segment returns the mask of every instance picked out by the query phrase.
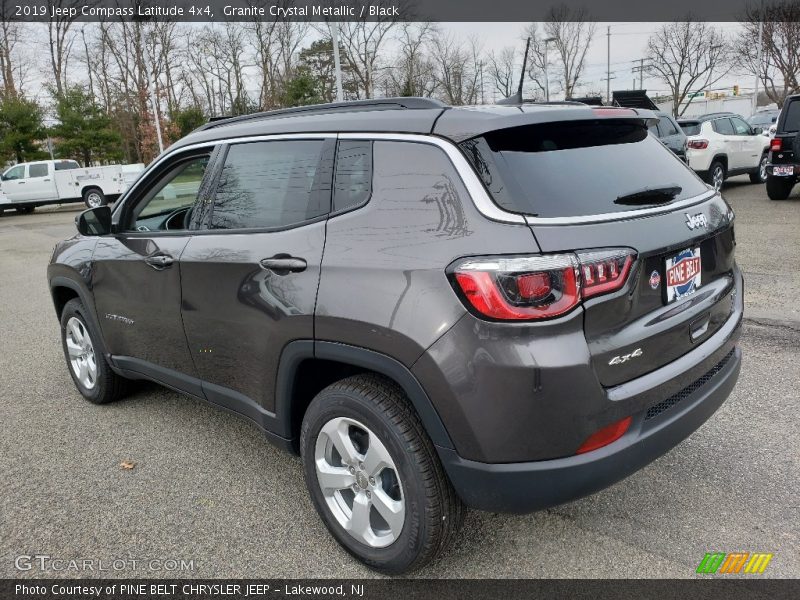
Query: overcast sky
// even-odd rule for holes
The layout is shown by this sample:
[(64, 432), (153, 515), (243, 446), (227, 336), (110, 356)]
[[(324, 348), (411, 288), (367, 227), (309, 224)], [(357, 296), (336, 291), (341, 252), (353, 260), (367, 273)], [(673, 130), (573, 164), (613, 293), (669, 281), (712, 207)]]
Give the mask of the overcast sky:
[[(612, 77), (610, 89), (632, 89), (634, 78), (632, 68), (645, 56), (647, 41), (650, 36), (661, 24), (657, 23), (597, 23), (594, 37), (588, 53), (585, 74), (580, 78), (584, 83), (582, 94), (589, 90), (606, 91), (607, 54), (607, 27), (611, 27), (611, 47), (610, 56)], [(441, 23), (442, 28), (450, 30), (464, 36), (478, 35), (484, 45), (485, 51), (499, 50), (516, 42), (521, 62), (524, 45), (522, 38), (525, 23)], [(713, 86), (718, 89), (730, 88), (737, 83), (743, 92), (750, 90), (754, 87), (753, 77), (734, 73), (729, 75)], [(737, 23), (724, 22), (711, 24), (729, 37), (734, 36), (741, 29)], [(663, 83), (645, 76), (644, 86), (648, 93), (667, 92)], [(555, 74), (551, 72), (551, 79), (555, 81)], [(638, 73), (636, 88), (638, 87)]]
[[(596, 24), (594, 37), (587, 56), (587, 64), (581, 79), (580, 94), (591, 92), (605, 92), (606, 87), (607, 51), (607, 27), (611, 29), (611, 89), (631, 89), (634, 85), (634, 74), (632, 70), (645, 55), (648, 37), (662, 24), (658, 23), (600, 23)], [(439, 23), (443, 32), (451, 32), (464, 40), (471, 36), (477, 36), (486, 53), (492, 50), (498, 51), (507, 46), (513, 46), (517, 49), (520, 65), (524, 46), (523, 33), (527, 23)], [(729, 89), (738, 83), (743, 93), (753, 89), (754, 83), (752, 76), (732, 73), (714, 85), (715, 89)], [(46, 53), (39, 52), (39, 67), (31, 77), (34, 89), (41, 94), (43, 81), (50, 81)], [(47, 28), (43, 25), (36, 25), (31, 32), (34, 44), (42, 49), (47, 47)], [(645, 75), (644, 86), (651, 95), (667, 91), (664, 83)], [(729, 37), (735, 36), (741, 27), (736, 23), (725, 22), (711, 24)], [(555, 64), (550, 73), (551, 85), (551, 98), (559, 99), (555, 84), (557, 74)], [(489, 80), (485, 78), (486, 102), (501, 98), (494, 96)], [(309, 44), (319, 35), (313, 34), (305, 45)], [(394, 50), (387, 47), (387, 53), (391, 54)], [(192, 26), (203, 26), (199, 23)]]

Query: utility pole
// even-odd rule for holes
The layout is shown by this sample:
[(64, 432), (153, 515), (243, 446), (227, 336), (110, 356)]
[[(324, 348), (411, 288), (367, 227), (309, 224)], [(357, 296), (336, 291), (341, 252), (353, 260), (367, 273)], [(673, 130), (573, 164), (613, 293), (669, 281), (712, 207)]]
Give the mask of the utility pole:
[[(639, 89), (644, 89), (643, 82), (643, 77), (645, 68), (644, 65), (644, 57), (639, 60), (640, 65), (637, 67), (633, 67), (632, 71), (635, 75), (638, 71), (640, 80), (640, 85)], [(635, 79), (634, 81), (634, 89), (635, 87)]]
[(342, 80), (340, 57), (338, 38), (338, 22), (331, 22), (330, 27), (331, 31), (332, 47), (334, 57), (335, 75), (337, 102), (344, 102)]
[[(545, 89), (545, 98), (546, 102), (550, 102), (549, 85), (548, 62), (548, 56), (547, 52), (549, 43), (556, 41), (556, 38), (552, 37), (544, 40), (544, 67)], [(527, 55), (527, 49), (526, 51), (526, 57)], [(530, 41), (528, 38), (528, 43)]]
[(610, 40), (611, 36), (610, 25), (607, 28), (607, 84), (607, 103), (611, 103), (610, 82), (611, 78), (610, 71), (610, 63), (611, 65), (610, 56)]
[(759, 26), (758, 41), (757, 54), (756, 73), (754, 86), (753, 103), (752, 112), (754, 113), (757, 111), (760, 73), (763, 57), (762, 59), (763, 47), (763, 14), (760, 10), (759, 17)]

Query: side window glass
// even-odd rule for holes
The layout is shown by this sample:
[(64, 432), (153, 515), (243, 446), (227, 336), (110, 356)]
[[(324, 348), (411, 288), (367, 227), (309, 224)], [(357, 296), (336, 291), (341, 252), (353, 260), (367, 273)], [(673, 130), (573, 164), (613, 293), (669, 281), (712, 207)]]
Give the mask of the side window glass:
[(287, 140), (234, 144), (229, 148), (216, 190), (209, 227), (213, 229), (270, 228), (295, 225), (326, 214), (330, 208), (330, 168), (322, 168), (324, 140)]
[(47, 163), (40, 163), (36, 164), (31, 164), (29, 167), (29, 177), (33, 178), (40, 177), (44, 177), (48, 175), (48, 167)]
[(723, 118), (721, 119), (716, 119), (713, 123), (714, 131), (722, 135), (734, 135), (734, 130), (729, 118)]
[(131, 229), (142, 231), (173, 230), (181, 230), (186, 228), (185, 224), (189, 221), (189, 214), (195, 203), (209, 160), (209, 155), (202, 155), (185, 160), (177, 165), (165, 175), (135, 208)]
[(339, 142), (337, 152), (334, 185), (333, 208), (337, 212), (342, 211), (365, 204), (369, 199), (371, 193), (372, 177), (372, 142), (367, 140), (344, 140)]
[(730, 118), (733, 125), (736, 135), (750, 135), (751, 131), (749, 126), (746, 122), (739, 118)]
[(12, 168), (4, 174), (4, 178), (7, 180), (15, 180), (24, 178), (24, 166), (19, 165)]
[(648, 126), (648, 131), (657, 138), (660, 137), (659, 129), (657, 124), (653, 124)]
[(677, 130), (670, 119), (666, 117), (662, 117), (659, 122), (659, 127), (662, 131), (664, 136), (669, 136), (679, 134)]

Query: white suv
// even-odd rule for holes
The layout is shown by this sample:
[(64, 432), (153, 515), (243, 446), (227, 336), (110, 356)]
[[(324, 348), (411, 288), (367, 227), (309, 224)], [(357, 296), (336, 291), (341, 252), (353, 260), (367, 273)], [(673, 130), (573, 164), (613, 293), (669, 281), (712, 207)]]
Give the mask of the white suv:
[(752, 127), (740, 116), (730, 113), (715, 113), (692, 119), (681, 119), (679, 123), (687, 136), (687, 160), (690, 167), (717, 190), (726, 178), (734, 175), (749, 174), (752, 183), (762, 183), (766, 182), (766, 166), (768, 158), (769, 139), (761, 134), (761, 129)]

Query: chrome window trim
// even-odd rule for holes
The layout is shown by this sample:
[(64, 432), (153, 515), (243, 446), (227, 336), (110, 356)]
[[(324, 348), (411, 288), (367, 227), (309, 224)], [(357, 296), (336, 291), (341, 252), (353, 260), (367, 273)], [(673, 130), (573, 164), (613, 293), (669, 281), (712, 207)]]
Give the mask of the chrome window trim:
[(219, 145), (265, 141), (329, 139), (391, 141), (401, 141), (421, 143), (437, 146), (445, 152), (461, 178), (477, 210), (488, 219), (500, 222), (533, 225), (574, 225), (628, 220), (672, 212), (704, 202), (719, 194), (711, 189), (696, 196), (662, 206), (628, 211), (568, 217), (536, 217), (507, 211), (499, 207), (493, 200), (465, 156), (454, 142), (429, 134), (386, 133), (374, 132), (309, 132), (248, 136), (224, 138), (195, 143), (168, 150), (163, 154), (155, 159), (142, 175), (124, 194), (115, 204), (114, 213), (141, 184), (148, 172), (179, 153)]

